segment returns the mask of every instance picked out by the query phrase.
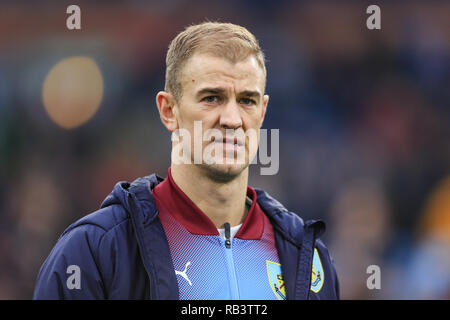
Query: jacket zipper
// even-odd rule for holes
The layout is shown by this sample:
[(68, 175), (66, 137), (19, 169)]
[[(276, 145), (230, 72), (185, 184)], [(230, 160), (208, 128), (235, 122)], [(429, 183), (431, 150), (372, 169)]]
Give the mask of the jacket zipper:
[(127, 199), (128, 204), (130, 211), (130, 215), (134, 228), (135, 232), (135, 236), (137, 241), (138, 246), (142, 261), (148, 277), (149, 281), (149, 300), (152, 300), (152, 286), (150, 273), (148, 269), (144, 260), (143, 250), (141, 245), (137, 231), (137, 227), (135, 219), (133, 215), (132, 205), (131, 204), (132, 196), (129, 192)]
[(228, 222), (224, 224), (225, 232), (225, 256), (230, 278), (230, 283), (231, 299), (234, 300), (239, 300), (239, 291), (237, 281), (235, 266), (233, 257), (232, 252), (232, 243), (230, 235), (230, 225)]

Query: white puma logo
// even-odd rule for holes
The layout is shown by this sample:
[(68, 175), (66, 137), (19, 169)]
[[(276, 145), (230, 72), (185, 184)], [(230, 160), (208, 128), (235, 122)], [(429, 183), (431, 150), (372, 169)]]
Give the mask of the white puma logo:
[(188, 261), (185, 266), (185, 268), (183, 272), (175, 270), (176, 275), (180, 275), (187, 281), (190, 286), (192, 286), (192, 282), (189, 279), (186, 273), (188, 267), (191, 263), (192, 262)]

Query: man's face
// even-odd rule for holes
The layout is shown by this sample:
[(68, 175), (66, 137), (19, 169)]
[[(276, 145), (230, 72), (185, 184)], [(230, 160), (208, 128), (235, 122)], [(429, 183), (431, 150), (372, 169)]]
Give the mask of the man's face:
[[(262, 69), (254, 56), (250, 56), (244, 60), (234, 63), (225, 59), (206, 54), (194, 54), (187, 62), (182, 70), (181, 81), (183, 92), (181, 99), (175, 107), (175, 115), (177, 119), (179, 129), (186, 129), (191, 135), (191, 150), (194, 150), (194, 121), (201, 121), (201, 140), (202, 160), (200, 165), (209, 175), (224, 180), (231, 179), (247, 168), (251, 160), (255, 157), (259, 143), (260, 129), (263, 121), (269, 96), (264, 95), (265, 77)], [(213, 131), (210, 129), (216, 129), (216, 133), (221, 132), (223, 139), (216, 136), (208, 137), (205, 133)], [(211, 154), (216, 159), (224, 159), (221, 163), (207, 163)], [(194, 163), (194, 151), (190, 155), (192, 163)]]

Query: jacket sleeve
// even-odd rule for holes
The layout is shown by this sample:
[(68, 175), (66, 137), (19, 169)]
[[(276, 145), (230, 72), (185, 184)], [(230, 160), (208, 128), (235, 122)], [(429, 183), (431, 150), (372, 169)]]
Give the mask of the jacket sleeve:
[(90, 224), (83, 224), (67, 230), (61, 236), (40, 269), (37, 279), (33, 296), (33, 299), (48, 299), (52, 300), (63, 299), (105, 299), (105, 291), (101, 272), (98, 261), (98, 248), (101, 240), (106, 231), (98, 226)]

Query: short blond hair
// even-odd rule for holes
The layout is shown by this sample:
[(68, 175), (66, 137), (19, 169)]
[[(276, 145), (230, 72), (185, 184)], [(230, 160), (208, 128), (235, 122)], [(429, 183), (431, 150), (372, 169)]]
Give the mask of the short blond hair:
[(234, 63), (244, 60), (251, 55), (255, 56), (258, 63), (262, 69), (266, 78), (265, 57), (255, 36), (245, 28), (241, 26), (229, 23), (211, 22), (202, 22), (204, 23), (189, 26), (172, 40), (169, 46), (166, 59), (165, 91), (172, 93), (176, 101), (180, 100), (182, 96), (181, 72), (183, 67), (191, 56), (195, 53), (207, 53), (222, 58), (224, 58)]

